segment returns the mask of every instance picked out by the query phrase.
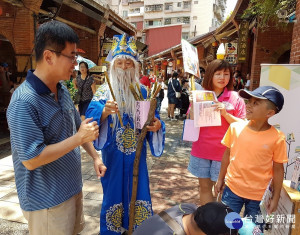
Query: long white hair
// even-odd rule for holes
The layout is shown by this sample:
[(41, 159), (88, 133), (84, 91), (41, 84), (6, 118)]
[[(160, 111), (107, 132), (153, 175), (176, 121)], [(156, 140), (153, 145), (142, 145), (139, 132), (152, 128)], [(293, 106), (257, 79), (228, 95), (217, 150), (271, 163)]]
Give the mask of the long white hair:
[[(132, 82), (135, 86), (135, 83), (139, 82), (139, 67), (138, 62), (129, 56), (123, 55), (119, 55), (114, 58), (111, 62), (110, 73), (110, 79), (112, 88), (115, 95), (116, 101), (118, 105), (119, 110), (121, 114), (122, 118), (124, 112), (134, 119), (135, 117), (135, 100), (130, 90), (129, 86)], [(114, 65), (116, 58), (123, 59), (131, 59), (134, 64), (134, 68), (124, 70), (120, 68), (115, 68)], [(117, 123), (117, 115), (112, 115), (114, 129)]]

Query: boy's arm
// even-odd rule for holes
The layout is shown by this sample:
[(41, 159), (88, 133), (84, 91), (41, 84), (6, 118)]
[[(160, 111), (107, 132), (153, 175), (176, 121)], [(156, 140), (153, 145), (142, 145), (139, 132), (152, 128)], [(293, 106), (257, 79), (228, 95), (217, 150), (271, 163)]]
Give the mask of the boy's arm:
[(229, 166), (230, 158), (230, 148), (227, 147), (223, 155), (223, 157), (221, 163), (221, 168), (220, 170), (218, 179), (215, 185), (215, 191), (216, 195), (222, 191), (223, 191), (224, 185), (225, 187), (225, 183), (224, 181), (227, 170), (228, 164)]
[(275, 211), (276, 211), (279, 199), (283, 181), (284, 175), (284, 170), (283, 163), (279, 163), (273, 162), (273, 195), (268, 209), (268, 213), (270, 214)]

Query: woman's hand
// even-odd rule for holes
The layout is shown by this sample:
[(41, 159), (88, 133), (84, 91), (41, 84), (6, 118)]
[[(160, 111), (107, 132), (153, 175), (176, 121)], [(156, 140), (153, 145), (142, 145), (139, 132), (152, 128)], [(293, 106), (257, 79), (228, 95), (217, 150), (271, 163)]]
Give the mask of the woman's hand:
[(153, 122), (152, 124), (147, 126), (148, 131), (157, 132), (161, 127), (161, 123), (159, 119), (155, 117), (154, 116)]
[(219, 110), (222, 116), (226, 116), (227, 114), (227, 113), (226, 109), (225, 104), (222, 103), (222, 102), (218, 102), (212, 105), (212, 107), (215, 107), (216, 112), (218, 110)]

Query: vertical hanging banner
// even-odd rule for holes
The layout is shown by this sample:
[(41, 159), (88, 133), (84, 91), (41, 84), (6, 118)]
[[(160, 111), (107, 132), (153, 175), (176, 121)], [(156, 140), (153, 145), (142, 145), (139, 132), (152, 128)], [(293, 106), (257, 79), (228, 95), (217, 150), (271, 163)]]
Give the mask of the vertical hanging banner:
[(247, 21), (242, 21), (240, 25), (239, 33), (238, 48), (238, 62), (245, 62), (246, 60), (247, 52), (247, 48), (248, 42), (247, 44), (248, 38), (249, 26), (249, 22)]

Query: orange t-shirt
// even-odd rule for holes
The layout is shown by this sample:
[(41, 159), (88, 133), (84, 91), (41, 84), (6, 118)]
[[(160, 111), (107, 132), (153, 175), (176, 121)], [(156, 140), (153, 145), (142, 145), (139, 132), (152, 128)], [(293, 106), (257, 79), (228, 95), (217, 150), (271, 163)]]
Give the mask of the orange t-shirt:
[(230, 161), (225, 178), (226, 185), (229, 187), (232, 192), (241, 197), (248, 199), (260, 201), (266, 189), (269, 182), (273, 175), (273, 162), (280, 163), (284, 163), (288, 161), (286, 147), (285, 137), (283, 133), (272, 126), (271, 128), (265, 131), (253, 131), (247, 126), (248, 122), (244, 121), (240, 121), (231, 124), (226, 133), (221, 143), (230, 149)]

